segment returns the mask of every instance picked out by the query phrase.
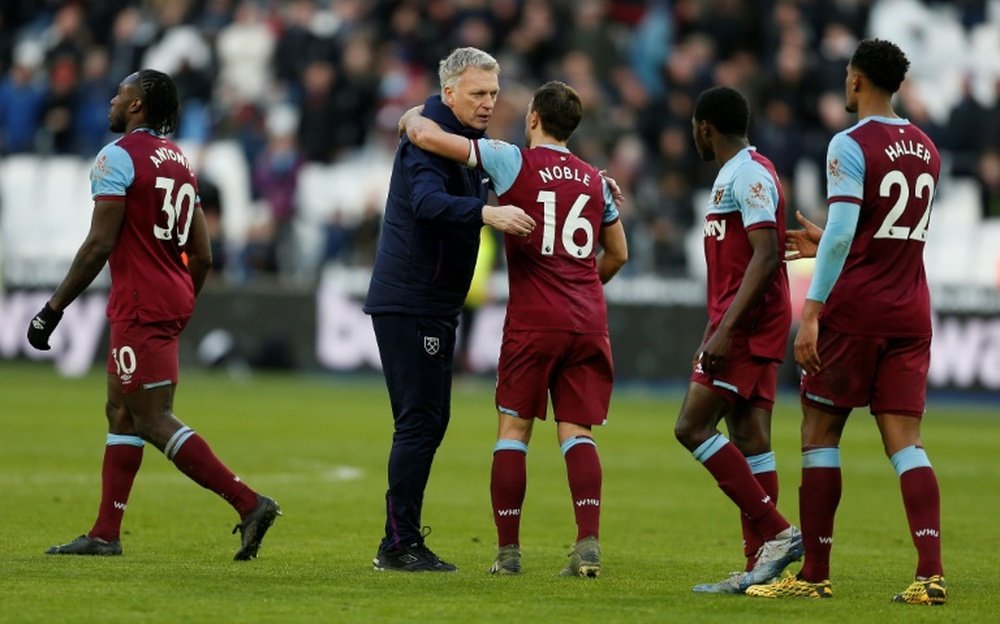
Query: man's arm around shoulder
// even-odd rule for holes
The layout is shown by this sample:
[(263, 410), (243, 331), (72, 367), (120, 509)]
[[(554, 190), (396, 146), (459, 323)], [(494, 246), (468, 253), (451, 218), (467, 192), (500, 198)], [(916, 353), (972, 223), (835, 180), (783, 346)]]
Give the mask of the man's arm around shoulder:
[[(535, 222), (521, 208), (510, 205), (493, 206), (480, 204), (477, 211), (469, 212), (466, 200), (448, 194), (442, 189), (444, 177), (440, 172), (434, 172), (429, 161), (419, 165), (420, 158), (414, 154), (413, 159), (415, 166), (411, 172), (412, 200), (418, 213), (426, 218), (434, 218), (454, 213), (449, 220), (467, 221), (473, 213), (482, 223), (502, 232), (520, 236), (525, 236), (534, 230)], [(400, 119), (400, 127), (414, 147), (427, 152), (474, 168), (477, 164), (469, 160), (475, 152), (469, 139), (446, 132), (433, 121), (420, 115), (421, 107), (413, 107)]]
[(400, 120), (399, 127), (413, 144), (419, 148), (462, 164), (469, 164), (469, 159), (472, 152), (470, 139), (444, 131), (437, 123), (421, 115), (422, 105), (408, 110)]

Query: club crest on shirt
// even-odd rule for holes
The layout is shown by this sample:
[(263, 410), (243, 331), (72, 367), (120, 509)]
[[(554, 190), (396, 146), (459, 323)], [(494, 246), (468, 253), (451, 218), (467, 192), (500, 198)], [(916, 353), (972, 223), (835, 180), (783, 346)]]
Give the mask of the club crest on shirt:
[(91, 178), (96, 181), (102, 179), (111, 173), (110, 167), (108, 163), (108, 157), (104, 154), (100, 154), (96, 159), (92, 169)]
[(752, 199), (756, 199), (760, 201), (766, 201), (766, 197), (764, 188), (762, 182), (754, 182), (749, 187), (749, 195)]
[(720, 205), (722, 201), (724, 195), (724, 191), (725, 191), (724, 187), (717, 187), (714, 191), (712, 199), (712, 204), (716, 206)]
[(430, 355), (435, 355), (439, 352), (440, 346), (440, 338), (433, 336), (424, 336), (424, 348), (426, 352)]
[(828, 178), (835, 180), (840, 180), (842, 175), (839, 160), (835, 158), (828, 161), (828, 165), (827, 172)]

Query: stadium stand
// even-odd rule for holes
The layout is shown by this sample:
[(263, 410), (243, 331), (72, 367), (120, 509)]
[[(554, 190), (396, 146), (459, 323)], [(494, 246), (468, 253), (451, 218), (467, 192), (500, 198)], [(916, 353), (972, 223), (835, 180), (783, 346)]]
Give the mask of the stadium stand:
[[(755, 111), (750, 138), (777, 163), (793, 209), (824, 219), (822, 160), (828, 137), (851, 122), (840, 101), (846, 59), (859, 37), (874, 35), (897, 40), (914, 61), (909, 84), (897, 105), (933, 137), (947, 158), (927, 253), (933, 282), (1000, 284), (1000, 172), (1000, 0), (939, 1), (915, 0), (824, 2), (793, 0), (699, 2), (695, 0), (466, 0), (462, 2), (395, 0), (110, 1), (86, 3), (48, 0), (6, 3), (0, 29), (0, 257), (8, 284), (35, 271), (23, 265), (36, 255), (60, 259), (78, 244), (87, 212), (86, 172), (94, 152), (94, 121), (121, 75), (145, 65), (173, 73), (180, 87), (185, 107), (178, 138), (202, 176), (219, 188), (226, 278), (235, 284), (277, 277), (311, 283), (327, 263), (362, 268), (370, 264), (400, 113), (436, 89), (436, 61), (456, 45), (476, 45), (493, 52), (502, 63), (502, 100), (489, 130), (498, 137), (519, 142), (524, 98), (537, 83), (552, 78), (567, 80), (583, 94), (587, 114), (572, 147), (586, 160), (608, 167), (632, 200), (624, 213), (633, 252), (626, 276), (698, 277), (700, 258), (695, 232), (710, 171), (694, 156), (688, 124), (694, 94), (716, 82), (741, 88)], [(280, 111), (296, 162), (288, 207), (278, 206), (257, 172), (285, 164), (271, 153), (274, 111)]]

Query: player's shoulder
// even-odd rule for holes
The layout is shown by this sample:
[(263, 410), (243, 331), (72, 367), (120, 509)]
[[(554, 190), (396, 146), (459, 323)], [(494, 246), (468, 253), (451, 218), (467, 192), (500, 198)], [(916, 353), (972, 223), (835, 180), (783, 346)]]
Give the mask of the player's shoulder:
[(738, 183), (746, 181), (761, 181), (773, 187), (773, 177), (771, 173), (773, 169), (773, 165), (767, 157), (754, 150), (745, 151), (745, 156), (735, 163), (731, 171), (731, 175), (730, 179), (732, 183)]
[(936, 150), (936, 145), (927, 133), (921, 128), (915, 124), (909, 122), (909, 130), (917, 136), (920, 141), (926, 145), (932, 147)]
[(830, 145), (841, 144), (848, 141), (856, 143), (858, 141), (853, 137), (866, 129), (866, 124), (863, 120), (834, 134), (830, 141)]
[(133, 131), (125, 134), (108, 144), (116, 146), (131, 156), (136, 157), (142, 153), (148, 151), (149, 144), (147, 134), (141, 131)]
[(866, 125), (862, 121), (835, 134), (830, 140), (828, 150), (828, 158), (841, 158), (845, 155), (863, 155), (863, 151), (860, 140), (863, 137), (858, 133), (866, 130)]
[(599, 172), (598, 167), (574, 154), (571, 151), (566, 153), (575, 164), (581, 168), (585, 168), (594, 172)]
[(108, 173), (111, 169), (118, 168), (124, 165), (131, 165), (132, 161), (132, 155), (126, 147), (127, 146), (121, 144), (122, 137), (106, 144), (98, 153), (95, 158), (94, 164), (94, 168), (100, 172)]
[(481, 149), (494, 151), (495, 152), (501, 152), (511, 150), (519, 150), (521, 149), (511, 143), (499, 139), (487, 137), (484, 137), (476, 140)]

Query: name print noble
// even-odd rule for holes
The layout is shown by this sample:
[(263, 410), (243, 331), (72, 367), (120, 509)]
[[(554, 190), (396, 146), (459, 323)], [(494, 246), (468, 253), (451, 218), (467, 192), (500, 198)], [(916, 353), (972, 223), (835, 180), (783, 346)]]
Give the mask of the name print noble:
[(579, 182), (586, 186), (589, 186), (591, 178), (589, 173), (581, 174), (579, 170), (573, 167), (562, 165), (557, 165), (544, 168), (539, 170), (540, 177), (543, 183), (550, 182), (553, 180), (566, 180)]

